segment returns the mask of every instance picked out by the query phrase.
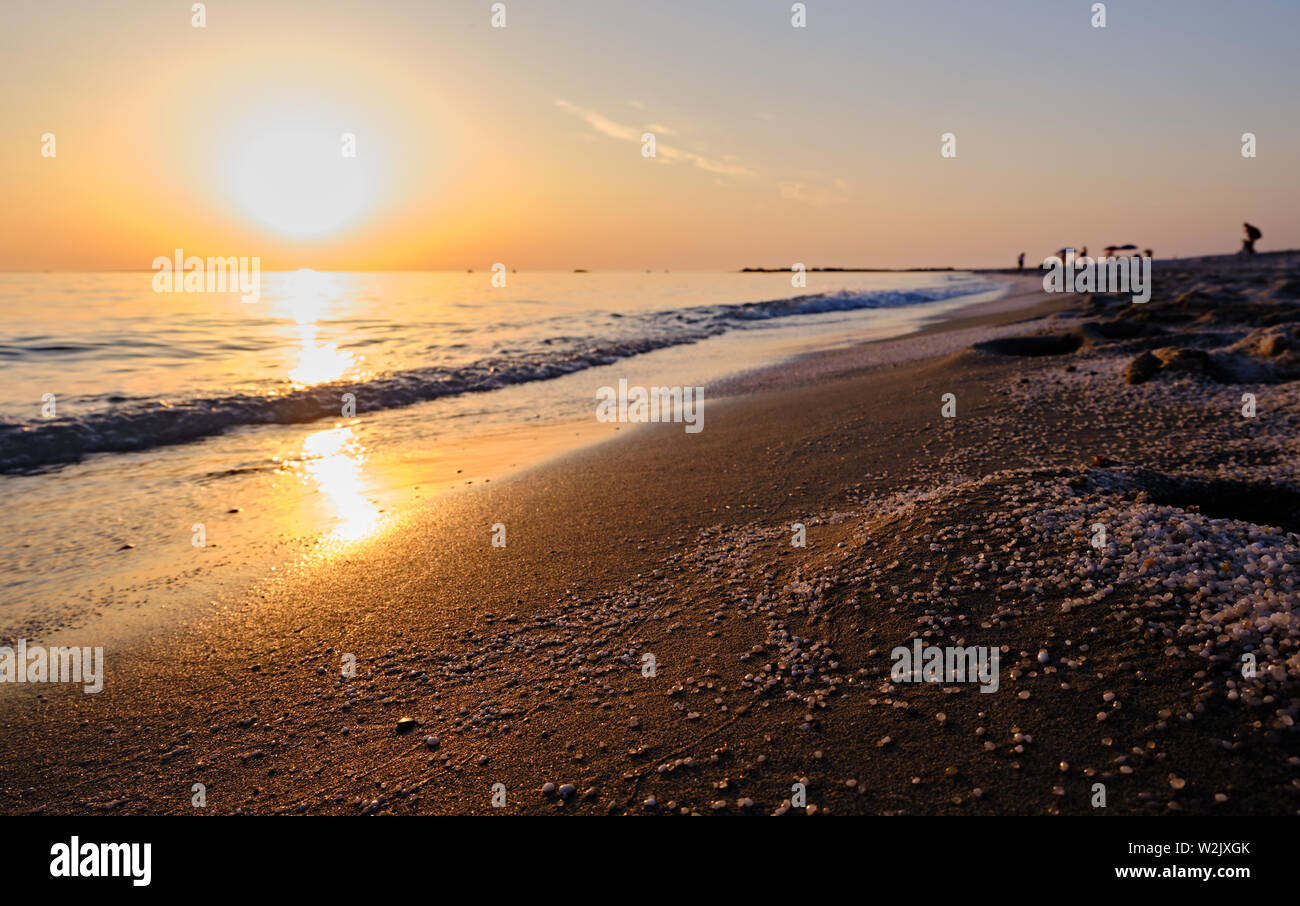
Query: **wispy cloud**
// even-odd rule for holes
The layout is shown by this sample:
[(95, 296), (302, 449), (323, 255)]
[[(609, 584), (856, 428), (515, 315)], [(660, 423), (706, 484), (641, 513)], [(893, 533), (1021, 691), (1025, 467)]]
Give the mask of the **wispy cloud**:
[(558, 107), (582, 119), (596, 132), (616, 139), (639, 142), (643, 130), (617, 123), (594, 111), (579, 107), (563, 99), (559, 99), (555, 102)]
[(848, 199), (844, 196), (849, 184), (840, 178), (832, 181), (833, 189), (798, 181), (783, 181), (779, 183), (780, 194), (784, 199), (817, 206), (824, 206), (845, 203)]
[(644, 132), (648, 131), (656, 134), (656, 159), (665, 163), (689, 163), (704, 171), (720, 175), (752, 175), (753, 171), (739, 163), (739, 159), (731, 155), (715, 158), (657, 141), (660, 135), (676, 135), (675, 131), (658, 123), (643, 129), (616, 122), (596, 111), (579, 106), (563, 99), (559, 99), (554, 102), (560, 109), (583, 120), (594, 132), (619, 140), (640, 143)]

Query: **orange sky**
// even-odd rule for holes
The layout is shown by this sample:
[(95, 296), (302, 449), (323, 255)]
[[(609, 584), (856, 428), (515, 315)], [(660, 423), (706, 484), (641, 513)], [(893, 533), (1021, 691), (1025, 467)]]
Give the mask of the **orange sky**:
[[(489, 4), (297, 4), (235, 0), (209, 5), (207, 28), (192, 28), (187, 4), (154, 0), (126, 5), (15, 0), (0, 11), (3, 142), (0, 146), (0, 269), (142, 269), (179, 246), (189, 254), (261, 256), (263, 269), (485, 269), (498, 260), (515, 268), (730, 268), (748, 265), (1005, 265), (1023, 250), (1034, 260), (1066, 244), (1136, 243), (1166, 255), (1235, 250), (1244, 218), (1264, 227), (1263, 249), (1300, 246), (1300, 195), (1295, 178), (1294, 55), (1282, 52), (1294, 12), (1264, 5), (1253, 21), (1184, 14), (1179, 33), (1137, 17), (1092, 30), (1072, 3), (1011, 1), (992, 13), (954, 2), (882, 3), (873, 16), (837, 3), (814, 8), (807, 29), (791, 29), (788, 13), (751, 4), (510, 4), (507, 28), (491, 28)], [(1259, 158), (1242, 159), (1239, 136), (1248, 129), (1259, 135)], [(345, 160), (338, 149), (343, 132), (356, 134), (357, 157)], [(958, 135), (957, 159), (938, 154), (944, 131)], [(643, 158), (639, 136), (656, 132), (658, 157)], [(57, 157), (40, 156), (46, 132), (56, 135)]]

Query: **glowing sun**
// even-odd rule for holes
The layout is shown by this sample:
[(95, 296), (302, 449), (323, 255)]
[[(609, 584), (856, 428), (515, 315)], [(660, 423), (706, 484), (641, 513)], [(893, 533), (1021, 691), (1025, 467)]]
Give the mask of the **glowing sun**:
[(338, 118), (300, 107), (268, 112), (246, 122), (231, 139), (224, 156), (226, 186), (232, 198), (245, 213), (272, 230), (296, 238), (319, 237), (335, 233), (355, 222), (374, 200), (375, 170), (360, 149), (356, 134), (340, 127)]

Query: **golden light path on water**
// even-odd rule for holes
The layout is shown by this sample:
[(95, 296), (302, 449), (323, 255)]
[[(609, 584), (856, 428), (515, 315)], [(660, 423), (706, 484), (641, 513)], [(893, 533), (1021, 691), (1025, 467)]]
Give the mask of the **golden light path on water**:
[[(333, 529), (320, 540), (327, 545), (359, 541), (374, 531), (381, 522), (381, 512), (371, 498), (365, 472), (366, 453), (353, 426), (339, 426), (310, 433), (303, 441), (301, 459), (303, 476), (316, 486), (335, 523)], [(306, 386), (338, 380), (358, 363), (353, 355), (339, 349), (337, 342), (320, 342), (318, 321), (333, 300), (340, 298), (346, 290), (334, 276), (305, 269), (287, 275), (284, 294), (274, 301), (274, 309), (295, 322), (299, 361), (287, 374), (294, 383)]]
[(295, 321), (299, 351), (298, 365), (289, 372), (289, 378), (297, 384), (310, 385), (339, 379), (358, 363), (353, 355), (339, 349), (336, 342), (320, 342), (318, 321), (331, 301), (341, 295), (343, 287), (336, 283), (334, 275), (324, 274), (308, 269), (303, 269), (286, 275), (286, 293), (274, 302), (274, 308)]
[(337, 343), (321, 343), (317, 342), (318, 328), (314, 323), (298, 326), (300, 348), (298, 365), (289, 373), (290, 379), (299, 384), (310, 385), (335, 380), (343, 376), (355, 363), (354, 357), (349, 353), (339, 350)]
[(351, 425), (314, 432), (303, 440), (302, 462), (304, 475), (315, 484), (332, 513), (336, 525), (323, 541), (347, 543), (358, 541), (371, 534), (381, 522), (381, 511), (368, 495), (369, 490), (364, 471), (365, 453)]

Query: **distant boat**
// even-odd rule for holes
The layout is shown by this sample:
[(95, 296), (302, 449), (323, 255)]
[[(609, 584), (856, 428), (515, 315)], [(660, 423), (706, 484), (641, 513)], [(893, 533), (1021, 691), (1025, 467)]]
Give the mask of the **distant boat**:
[(589, 271), (585, 269), (578, 268), (573, 270), (573, 273), (588, 273)]

